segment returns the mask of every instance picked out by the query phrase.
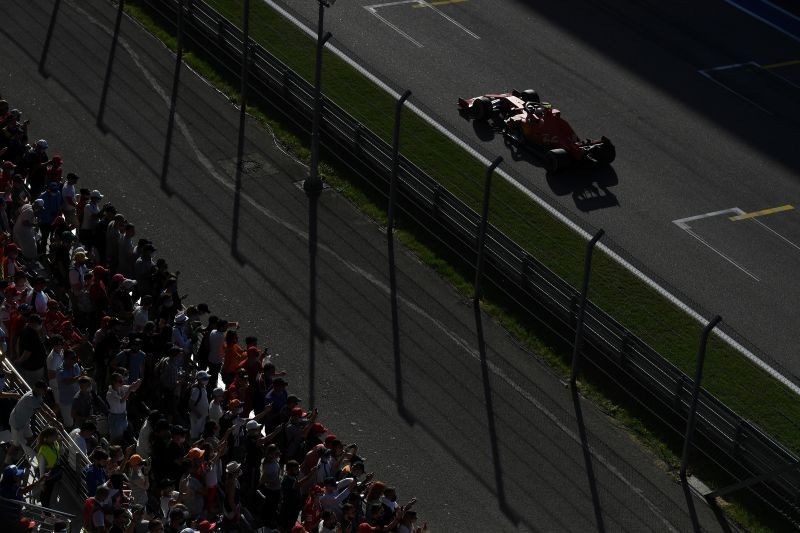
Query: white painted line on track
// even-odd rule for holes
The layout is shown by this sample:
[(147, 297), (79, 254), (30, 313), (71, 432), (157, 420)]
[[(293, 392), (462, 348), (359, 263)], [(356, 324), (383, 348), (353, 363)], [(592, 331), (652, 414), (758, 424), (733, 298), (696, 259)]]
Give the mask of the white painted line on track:
[[(602, 242), (598, 242), (596, 246), (620, 265), (702, 325), (706, 325), (708, 320), (687, 304), (652, 279)], [(499, 167), (496, 172), (510, 184), (587, 241), (591, 239), (592, 235), (541, 197), (531, 191)], [(800, 388), (787, 378), (719, 328), (715, 328), (712, 333), (741, 353), (748, 359), (792, 391), (796, 395), (800, 396)], [(490, 165), (491, 161), (412, 103), (407, 101), (406, 107), (412, 111), (434, 128), (486, 166)], [(346, 54), (328, 42), (326, 46), (337, 56), (396, 99), (400, 99), (400, 94), (383, 81)], [(262, 0), (315, 40), (318, 34), (280, 6), (273, 0)]]
[(385, 24), (421, 49), (423, 45), (404, 31), (397, 25), (391, 22), (383, 16), (378, 13), (378, 8), (392, 7), (409, 4), (416, 4), (415, 7), (429, 8), (442, 17), (475, 39), (480, 39), (479, 36), (445, 13), (434, 4), (430, 3), (425, 0), (398, 0), (396, 1), (362, 6), (365, 9)]
[(395, 2), (388, 4), (368, 6), (364, 6), (365, 9), (385, 24), (418, 47), (422, 49), (423, 45), (415, 39), (377, 12), (377, 8), (386, 6), (387, 5), (392, 5), (412, 3), (416, 3), (418, 0), (406, 0), (408, 1)]
[(786, 237), (756, 218), (752, 218), (751, 221), (761, 226), (765, 229), (770, 232), (790, 246), (800, 251), (800, 245), (796, 244), (792, 241)]
[[(795, 40), (800, 42), (800, 36), (799, 36), (784, 28), (780, 25), (774, 22), (739, 3), (733, 0), (724, 0), (729, 4), (753, 17)], [(786, 15), (792, 18), (799, 20), (797, 16), (765, 0), (761, 0), (762, 4), (769, 6)]]
[(433, 10), (441, 16), (456, 26), (475, 39), (481, 39), (478, 35), (471, 31), (451, 17), (445, 14), (444, 12), (434, 5), (430, 3), (425, 0), (417, 0), (417, 3), (421, 6), (429, 8)]
[(729, 256), (716, 248), (694, 231), (690, 227), (688, 223), (701, 219), (710, 218), (729, 213), (742, 214), (745, 212), (737, 207), (688, 217), (681, 219), (673, 220), (673, 223), (685, 231), (704, 245), (733, 265), (738, 269), (756, 281), (760, 281), (760, 279), (738, 263)]
[(775, 116), (773, 112), (765, 108), (756, 102), (740, 93), (717, 79), (710, 75), (708, 72), (724, 70), (746, 66), (756, 66), (760, 68), (760, 65), (754, 62), (750, 62), (741, 64), (729, 65), (708, 69), (704, 69), (698, 70), (698, 73), (720, 86), (726, 90), (771, 116)]

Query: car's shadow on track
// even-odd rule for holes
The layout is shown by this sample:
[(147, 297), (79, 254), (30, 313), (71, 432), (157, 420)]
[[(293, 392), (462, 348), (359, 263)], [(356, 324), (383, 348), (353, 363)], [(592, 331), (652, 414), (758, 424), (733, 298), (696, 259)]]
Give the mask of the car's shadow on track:
[[(556, 173), (547, 172), (547, 183), (553, 193), (558, 196), (571, 195), (578, 209), (585, 212), (612, 207), (619, 207), (620, 203), (617, 196), (609, 189), (619, 184), (618, 176), (611, 165), (597, 166), (578, 166), (560, 171)], [(513, 161), (525, 161), (536, 167), (545, 168), (542, 160), (527, 150), (519, 148), (507, 142)]]
[(555, 194), (559, 196), (571, 194), (577, 208), (585, 212), (612, 207), (621, 206), (617, 197), (610, 189), (619, 183), (618, 177), (612, 166), (601, 166), (603, 167), (576, 169), (563, 171), (557, 174), (547, 173), (547, 184)]

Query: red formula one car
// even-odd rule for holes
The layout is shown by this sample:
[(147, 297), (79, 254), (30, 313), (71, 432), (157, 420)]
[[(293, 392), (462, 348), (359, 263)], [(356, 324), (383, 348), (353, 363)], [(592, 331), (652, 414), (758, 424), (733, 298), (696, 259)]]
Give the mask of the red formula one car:
[(459, 110), (468, 118), (489, 122), (497, 129), (501, 131), (507, 143), (533, 151), (543, 162), (546, 169), (553, 173), (566, 168), (575, 163), (602, 165), (611, 163), (615, 158), (615, 148), (609, 139), (603, 136), (599, 140), (579, 139), (572, 128), (561, 116), (560, 111), (547, 102), (541, 102), (537, 92), (532, 89), (501, 94), (489, 94), (474, 98), (458, 100)]

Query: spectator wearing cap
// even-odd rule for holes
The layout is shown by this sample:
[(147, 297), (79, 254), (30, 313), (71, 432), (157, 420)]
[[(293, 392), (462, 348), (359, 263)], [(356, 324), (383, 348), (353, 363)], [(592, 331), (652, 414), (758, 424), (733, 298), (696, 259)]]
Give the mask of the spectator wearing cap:
[(13, 363), (22, 376), (29, 384), (34, 383), (44, 378), (44, 372), (47, 353), (43, 342), (41, 333), (42, 325), (42, 319), (39, 315), (31, 314), (20, 335), (19, 346), (19, 355)]
[(44, 254), (47, 248), (48, 241), (56, 218), (60, 213), (63, 200), (61, 194), (59, 182), (54, 181), (47, 184), (47, 189), (38, 196), (38, 199), (42, 200), (42, 206), (38, 213), (38, 225), (41, 235), (38, 250), (39, 254)]
[(239, 481), (239, 477), (242, 472), (241, 464), (235, 461), (231, 461), (226, 465), (223, 477), (222, 486), (225, 496), (222, 503), (223, 517), (223, 529), (231, 528), (235, 531), (240, 525), (242, 521), (241, 498), (241, 487)]
[(172, 329), (172, 334), (171, 341), (173, 345), (179, 347), (187, 356), (191, 355), (193, 351), (191, 330), (191, 326), (187, 314), (181, 313), (174, 317), (174, 325)]
[(303, 400), (297, 396), (293, 394), (287, 396), (286, 404), (280, 411), (280, 423), (288, 422), (291, 416), (292, 411), (295, 407), (299, 407), (299, 405)]
[(87, 376), (83, 375), (78, 378), (79, 391), (74, 396), (72, 402), (71, 413), (72, 419), (74, 424), (79, 426), (96, 415), (92, 386), (92, 380)]
[(132, 499), (135, 504), (146, 505), (148, 500), (149, 480), (148, 476), (143, 471), (144, 460), (140, 454), (132, 454), (125, 464), (124, 472), (128, 479), (128, 483), (132, 492)]
[(77, 361), (77, 355), (75, 351), (71, 349), (65, 349), (63, 352), (63, 362), (61, 367), (56, 374), (57, 388), (57, 393), (56, 398), (62, 418), (63, 424), (65, 428), (71, 428), (74, 423), (72, 416), (72, 406), (75, 395), (79, 393), (80, 388), (78, 382), (83, 372)]
[(19, 247), (20, 252), (25, 259), (29, 261), (36, 260), (38, 251), (35, 232), (36, 226), (36, 213), (41, 207), (41, 203), (38, 199), (31, 203), (24, 203), (20, 206), (18, 214), (14, 222), (13, 235), (13, 239)]
[(206, 371), (202, 370), (197, 372), (195, 382), (192, 386), (189, 395), (189, 409), (190, 431), (190, 437), (194, 440), (200, 437), (207, 421), (209, 413), (209, 403), (207, 389), (209, 379), (209, 375)]
[(73, 173), (68, 173), (66, 177), (66, 182), (62, 188), (61, 192), (62, 198), (62, 204), (61, 209), (67, 223), (70, 228), (79, 228), (79, 221), (77, 213), (78, 204), (76, 187), (79, 177)]
[(126, 279), (122, 274), (117, 273), (111, 276), (111, 280), (108, 285), (108, 314), (117, 318), (121, 321), (128, 324), (133, 320), (133, 299), (131, 295), (136, 284), (135, 281)]
[(324, 491), (323, 487), (319, 484), (315, 484), (311, 488), (302, 510), (302, 522), (306, 531), (317, 531), (321, 518), (322, 508), (319, 500)]
[(224, 413), (224, 402), (225, 390), (220, 387), (215, 387), (212, 392), (212, 399), (209, 405), (209, 420), (210, 420), (218, 424)]
[(60, 186), (63, 180), (63, 159), (61, 155), (55, 154), (47, 165), (46, 178), (48, 184), (55, 182)]
[(127, 375), (126, 382), (130, 385), (136, 381), (144, 378), (146, 355), (142, 348), (142, 339), (138, 337), (129, 338), (126, 347), (116, 354), (111, 364), (113, 370)]
[(135, 381), (130, 385), (125, 385), (125, 380), (121, 374), (115, 373), (111, 375), (111, 382), (106, 397), (109, 407), (108, 422), (110, 439), (113, 441), (121, 440), (128, 427), (127, 410), (127, 401), (132, 393), (140, 387), (142, 382), (141, 378)]
[(103, 197), (99, 190), (92, 190), (89, 196), (89, 201), (83, 206), (83, 216), (79, 233), (79, 241), (90, 251), (93, 244), (94, 233), (98, 223), (102, 215), (99, 204)]

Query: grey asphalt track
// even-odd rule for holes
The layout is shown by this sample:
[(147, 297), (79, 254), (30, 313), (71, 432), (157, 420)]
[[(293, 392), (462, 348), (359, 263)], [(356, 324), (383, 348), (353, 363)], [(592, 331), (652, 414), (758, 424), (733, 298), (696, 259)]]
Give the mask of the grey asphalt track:
[[(720, 230), (712, 236), (699, 224), (696, 238), (674, 224), (674, 220), (736, 207), (748, 212), (789, 204), (795, 206), (800, 198), (800, 157), (796, 143), (800, 104), (800, 68), (797, 42), (720, 0), (693, 2), (563, 0), (558, 2), (507, 0), (458, 0), (421, 8), (417, 1), (380, 3), (376, 0), (341, 1), (327, 12), (325, 28), (333, 33), (333, 43), (398, 91), (412, 89), (412, 100), (490, 159), (505, 155), (504, 169), (584, 227), (606, 229), (608, 241), (651, 275), (676, 291), (708, 318), (718, 313), (724, 317), (723, 328), (763, 356), (777, 360), (789, 373), (800, 376), (800, 361), (796, 356), (796, 335), (800, 327), (800, 316), (795, 311), (800, 289), (796, 281), (800, 259), (800, 212), (793, 210), (738, 223), (720, 219)], [(554, 103), (582, 137), (609, 136), (618, 148), (613, 169), (588, 175), (555, 177), (527, 161), (512, 162), (500, 139), (481, 141), (471, 125), (456, 114), (455, 98), (514, 89), (536, 88), (543, 99)], [(316, 27), (316, 2), (275, 0), (312, 28)], [(748, 66), (708, 71), (713, 68), (756, 61), (765, 68)]]
[[(477, 354), (472, 310), (461, 297), (409, 253), (398, 253), (403, 388), (408, 418), (398, 416), (391, 339), (385, 239), (379, 228), (331, 189), (320, 200), (318, 401), (322, 419), (345, 442), (357, 442), (370, 470), (397, 487), (402, 501), (417, 496), (419, 511), (435, 531), (586, 531), (594, 528), (594, 516), (572, 400), (562, 383), (532, 354), (519, 347), (496, 323), (485, 321), (488, 361), (485, 380)], [(44, 75), (37, 72), (54, 0), (4, 2), (4, 24), (0, 29), (1, 93), (31, 121), (32, 137), (46, 136), (54, 153), (64, 154), (66, 169), (81, 176), (80, 186), (98, 188), (137, 225), (138, 234), (152, 239), (172, 270), (180, 270), (180, 285), (191, 303), (207, 301), (213, 313), (241, 323), (243, 332), (255, 333), (276, 357), (278, 367), (288, 370), (291, 391), (306, 396), (307, 267), (306, 198), (298, 184), (308, 171), (275, 146), (269, 131), (249, 120), (238, 228), (233, 226), (233, 176), (238, 112), (225, 97), (192, 73), (184, 70), (166, 192), (159, 183), (174, 57), (155, 39), (125, 17), (113, 66), (103, 130), (96, 123), (115, 11), (106, 1), (61, 0)], [(645, 451), (593, 405), (581, 401), (603, 515), (608, 531), (686, 531), (690, 527), (680, 486), (661, 468), (658, 458)], [(709, 510), (700, 504), (700, 520), (710, 532), (719, 529)], [(233, 232), (238, 232), (239, 249), (231, 253)], [(491, 395), (494, 410), (487, 412), (486, 395)]]

